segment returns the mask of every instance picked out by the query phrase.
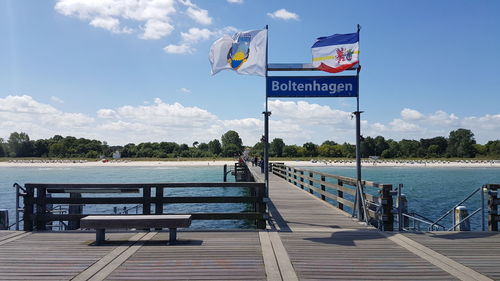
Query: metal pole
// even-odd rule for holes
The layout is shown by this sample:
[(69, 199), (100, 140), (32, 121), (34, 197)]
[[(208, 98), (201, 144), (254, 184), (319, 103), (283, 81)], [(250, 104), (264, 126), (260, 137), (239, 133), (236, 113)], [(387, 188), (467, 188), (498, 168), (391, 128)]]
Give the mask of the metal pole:
[(16, 208), (15, 212), (16, 226), (16, 231), (19, 231), (19, 219), (20, 199), (19, 201), (20, 194), (19, 189), (19, 185), (15, 184), (16, 190)]
[[(362, 111), (360, 111), (359, 100), (359, 75), (361, 67), (362, 66), (358, 65), (357, 72), (357, 76), (358, 92), (356, 98), (357, 103), (356, 112), (353, 113), (356, 115), (356, 154), (357, 186), (355, 200), (355, 207), (358, 214), (358, 220), (365, 220), (366, 213), (364, 201), (362, 181), (361, 170), (361, 149), (360, 145), (361, 145), (360, 119)], [(359, 34), (361, 27), (358, 23), (357, 27), (358, 37), (358, 45), (359, 43)], [(358, 59), (359, 62), (359, 56)]]
[(485, 221), (484, 204), (484, 191), (485, 191), (483, 187), (480, 187), (481, 197), (481, 223), (482, 231), (485, 231)]
[[(265, 138), (264, 145), (264, 162), (265, 184), (265, 198), (269, 197), (269, 168), (268, 170), (269, 164), (269, 117), (270, 113), (268, 110), (268, 103), (267, 90), (266, 88), (266, 93), (264, 118), (264, 134)], [(266, 30), (267, 34), (266, 41), (266, 72), (265, 70), (266, 83), (267, 85), (268, 69), (268, 35), (269, 37), (268, 30), (268, 25), (266, 25)]]

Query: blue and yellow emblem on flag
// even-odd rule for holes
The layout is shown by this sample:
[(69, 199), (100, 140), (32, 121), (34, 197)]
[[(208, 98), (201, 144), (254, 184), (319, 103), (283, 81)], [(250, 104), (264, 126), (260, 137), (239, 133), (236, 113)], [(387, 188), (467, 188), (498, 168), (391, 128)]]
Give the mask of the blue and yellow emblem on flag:
[(209, 57), (213, 75), (224, 69), (230, 69), (235, 71), (240, 74), (264, 76), (266, 75), (267, 57), (266, 47), (267, 43), (267, 29), (261, 30), (253, 30), (235, 33), (232, 37), (227, 35), (215, 41), (210, 48)]
[(228, 53), (227, 58), (228, 62), (233, 70), (238, 70), (242, 65), (242, 64), (246, 62), (249, 56), (249, 46), (251, 39), (251, 35), (242, 34), (237, 40), (237, 42), (233, 43)]

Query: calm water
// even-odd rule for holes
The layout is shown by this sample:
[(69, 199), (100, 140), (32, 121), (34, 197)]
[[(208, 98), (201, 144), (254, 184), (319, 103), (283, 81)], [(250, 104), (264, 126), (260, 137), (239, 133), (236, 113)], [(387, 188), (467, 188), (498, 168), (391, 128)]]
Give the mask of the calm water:
[[(368, 180), (395, 185), (404, 184), (403, 193), (407, 195), (410, 211), (416, 212), (431, 219), (436, 219), (477, 188), (487, 183), (500, 183), (500, 169), (494, 168), (420, 168), (403, 167), (399, 168), (387, 167), (363, 167), (363, 178)], [(15, 192), (11, 185), (16, 182), (22, 185), (29, 182), (60, 183), (122, 183), (145, 182), (222, 182), (222, 167), (158, 167), (154, 168), (146, 167), (75, 167), (73, 168), (0, 168), (0, 208), (9, 209), (11, 223), (14, 222)], [(191, 204), (189, 205), (169, 205), (165, 207), (165, 212), (197, 212), (210, 211), (214, 212), (233, 211), (243, 211), (246, 207), (241, 204)], [(249, 227), (245, 222), (237, 221), (196, 221), (192, 227), (211, 228), (220, 228)], [(232, 196), (239, 195), (240, 189), (208, 189), (196, 190), (198, 195), (215, 196)], [(314, 170), (351, 177), (355, 177), (355, 168), (335, 167), (315, 167)], [(466, 204), (470, 211), (474, 210), (480, 206), (479, 196), (475, 196), (471, 202)], [(113, 213), (113, 206), (98, 207), (94, 206), (87, 206), (84, 208), (94, 208), (102, 212)], [(174, 190), (188, 196), (193, 195), (194, 189)], [(480, 221), (473, 221), (473, 226), (478, 229)], [(451, 217), (443, 221), (447, 225), (451, 225)], [(234, 181), (234, 177), (228, 176), (229, 181)], [(167, 191), (172, 195), (180, 195)]]
[[(476, 189), (487, 183), (500, 183), (500, 169), (496, 168), (432, 168), (420, 167), (416, 168), (406, 167), (363, 167), (362, 174), (363, 179), (370, 180), (381, 183), (392, 184), (396, 187), (399, 184), (403, 184), (403, 193), (407, 196), (409, 205), (409, 212), (415, 212), (435, 221), (438, 218), (466, 197)], [(351, 177), (355, 177), (356, 173), (355, 168), (335, 167), (315, 167), (314, 170), (339, 175)], [(477, 194), (465, 203), (470, 213), (480, 207), (480, 195)], [(479, 230), (480, 226), (479, 212), (472, 222), (473, 228)], [(444, 225), (451, 227), (451, 222), (452, 218), (448, 217), (443, 220)]]
[[(208, 166), (206, 167), (86, 167), (62, 168), (0, 168), (0, 208), (9, 209), (10, 224), (15, 222), (15, 189), (11, 186), (16, 182), (22, 185), (26, 183), (135, 183), (174, 182), (223, 182), (223, 167)], [(164, 212), (190, 213), (195, 212), (240, 212), (245, 210), (246, 205), (242, 204), (165, 204)], [(195, 195), (206, 196), (236, 196), (241, 195), (243, 189), (231, 188), (201, 188), (193, 189), (187, 188), (185, 189), (166, 189), (165, 194), (169, 196), (191, 196)], [(243, 228), (252, 227), (243, 221), (226, 221), (194, 221), (192, 228)], [(124, 207), (128, 208), (134, 205), (85, 205), (84, 213), (94, 212), (105, 213), (114, 213), (113, 207), (117, 207), (120, 212)], [(123, 196), (140, 196), (140, 194), (129, 194)], [(234, 181), (234, 177), (228, 176), (228, 181)], [(135, 210), (128, 212), (134, 214)]]

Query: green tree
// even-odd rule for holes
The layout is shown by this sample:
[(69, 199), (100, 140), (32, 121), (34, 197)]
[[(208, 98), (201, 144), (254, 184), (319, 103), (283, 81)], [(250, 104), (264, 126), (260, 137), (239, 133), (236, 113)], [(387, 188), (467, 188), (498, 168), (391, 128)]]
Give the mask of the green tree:
[(341, 157), (343, 156), (342, 151), (342, 146), (337, 144), (331, 145), (333, 144), (326, 143), (324, 143), (318, 147), (318, 152), (320, 156), (327, 157)]
[(487, 152), (488, 156), (499, 157), (500, 155), (500, 140), (496, 140), (494, 141), (490, 141), (486, 143)]
[(251, 149), (251, 155), (256, 156), (263, 157), (264, 153), (264, 146), (263, 142), (257, 142)]
[(383, 151), (389, 148), (389, 145), (383, 136), (376, 136), (374, 140), (374, 155), (379, 156), (383, 153)]
[(209, 152), (209, 145), (205, 143), (200, 143), (197, 147), (200, 151)]
[[(436, 137), (428, 139), (420, 139), (420, 142), (421, 146), (427, 155), (427, 156), (432, 157), (442, 157), (446, 153), (447, 145), (448, 147), (448, 142), (445, 137), (439, 136), (440, 137)], [(429, 147), (434, 146), (432, 149)]]
[(214, 139), (208, 143), (209, 151), (211, 153), (216, 156), (220, 155), (222, 151), (221, 144), (218, 139)]
[(306, 142), (308, 143), (304, 143), (302, 147), (303, 147), (305, 154), (304, 156), (314, 157), (318, 156), (318, 145), (315, 144), (311, 142)]
[(47, 157), (49, 154), (49, 141), (45, 139), (39, 139), (34, 142), (34, 151), (33, 156), (38, 157)]
[(242, 141), (237, 132), (232, 130), (230, 130), (223, 134), (221, 138), (222, 146), (222, 152), (223, 156), (231, 156), (240, 155), (243, 151)]
[(272, 142), (270, 144), (270, 155), (274, 157), (282, 157), (284, 152), (285, 144), (281, 138), (274, 138)]
[(363, 158), (367, 158), (370, 156), (375, 156), (376, 154), (376, 146), (375, 141), (372, 137), (368, 136), (361, 140), (360, 148), (361, 150), (361, 157)]
[(355, 158), (356, 156), (356, 149), (355, 145), (350, 144), (346, 142), (341, 145), (341, 150), (343, 157), (350, 158)]
[(15, 157), (27, 157), (32, 156), (33, 152), (33, 144), (30, 140), (29, 135), (23, 132), (20, 133), (14, 132), (10, 134), (8, 141), (8, 145), (10, 153), (10, 156)]
[(448, 147), (447, 152), (449, 156), (454, 157), (475, 157), (475, 151), (473, 146), (476, 142), (474, 138), (474, 134), (470, 130), (461, 128), (451, 132), (448, 139)]
[(399, 157), (407, 158), (410, 157), (419, 157), (420, 142), (415, 140), (410, 140), (404, 139), (399, 142)]
[(5, 148), (4, 148), (5, 146), (3, 138), (0, 138), (0, 157), (4, 157), (7, 156)]
[(486, 156), (488, 154), (488, 150), (486, 146), (486, 145), (477, 144), (473, 144), (474, 152), (475, 156), (476, 155)]
[(237, 144), (230, 143), (222, 147), (222, 155), (226, 157), (236, 157), (240, 155), (241, 155), (241, 148), (236, 145)]
[(285, 157), (297, 157), (301, 156), (299, 152), (300, 149), (301, 148), (296, 145), (286, 145), (284, 148), (283, 153)]

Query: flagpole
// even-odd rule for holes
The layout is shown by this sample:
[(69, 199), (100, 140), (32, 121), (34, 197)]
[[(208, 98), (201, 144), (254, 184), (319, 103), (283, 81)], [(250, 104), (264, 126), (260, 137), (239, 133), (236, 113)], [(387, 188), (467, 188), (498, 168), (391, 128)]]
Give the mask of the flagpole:
[[(357, 76), (356, 76), (358, 84), (357, 103), (356, 112), (354, 112), (356, 117), (356, 160), (357, 180), (357, 184), (355, 200), (355, 210), (353, 210), (353, 216), (356, 211), (357, 213), (358, 220), (367, 220), (366, 208), (364, 198), (364, 192), (362, 183), (361, 166), (361, 132), (360, 123), (361, 115), (362, 111), (360, 111), (359, 92), (359, 74), (362, 66), (358, 64), (357, 72)], [(360, 40), (359, 34), (361, 27), (358, 23), (357, 27), (358, 39), (358, 45)], [(358, 56), (358, 61), (360, 61), (359, 58), (359, 53)]]
[(268, 103), (267, 88), (268, 66), (268, 40), (269, 36), (268, 31), (268, 24), (265, 28), (266, 30), (266, 63), (265, 67), (266, 67), (265, 73), (266, 81), (266, 95), (265, 99), (264, 126), (264, 139), (265, 137), (264, 146), (264, 163), (265, 183), (265, 198), (269, 197), (269, 119), (270, 113), (268, 110)]

